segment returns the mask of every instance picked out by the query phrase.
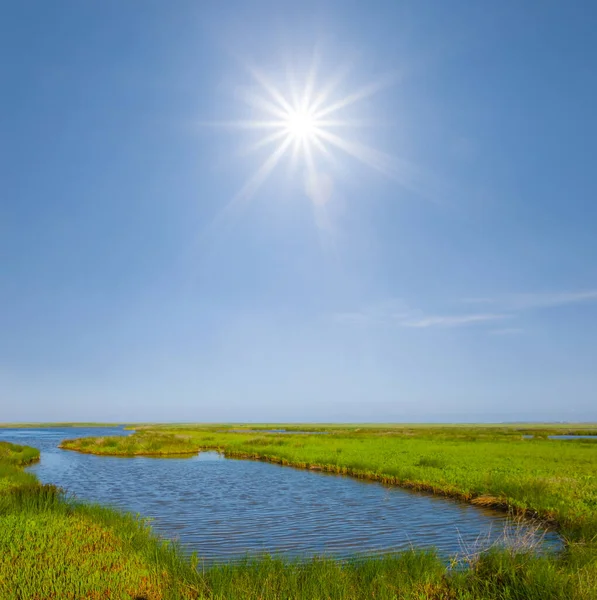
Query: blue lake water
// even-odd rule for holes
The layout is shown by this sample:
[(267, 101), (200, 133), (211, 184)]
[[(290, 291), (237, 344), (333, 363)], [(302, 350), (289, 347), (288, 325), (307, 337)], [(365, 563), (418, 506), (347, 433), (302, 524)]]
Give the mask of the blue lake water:
[[(165, 537), (178, 540), (189, 551), (195, 551), (208, 562), (235, 559), (247, 553), (268, 553), (292, 556), (331, 555), (343, 557), (359, 553), (399, 551), (411, 547), (435, 547), (446, 556), (489, 543), (513, 528), (504, 514), (438, 497), (340, 476), (302, 470), (256, 461), (226, 459), (215, 452), (206, 452), (190, 458), (101, 457), (57, 449), (62, 439), (94, 435), (128, 435), (122, 428), (52, 428), (48, 429), (0, 429), (0, 439), (36, 447), (41, 450), (41, 462), (29, 468), (42, 482), (60, 485), (81, 499), (97, 502), (152, 518), (154, 530)], [(548, 531), (545, 538), (547, 544), (555, 547), (559, 544), (557, 534)]]

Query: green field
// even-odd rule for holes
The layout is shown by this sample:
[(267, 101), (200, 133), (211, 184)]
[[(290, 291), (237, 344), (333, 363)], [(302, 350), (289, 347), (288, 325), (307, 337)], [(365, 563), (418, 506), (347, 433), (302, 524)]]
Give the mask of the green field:
[[(129, 438), (97, 438), (64, 443), (62, 447), (100, 454), (129, 455), (179, 454), (214, 448), (232, 457), (259, 459), (302, 468), (318, 469), (376, 480), (538, 517), (560, 530), (567, 544), (560, 554), (537, 556), (531, 548), (497, 548), (469, 557), (466, 568), (450, 569), (432, 552), (409, 551), (380, 559), (357, 559), (343, 563), (326, 558), (295, 562), (261, 558), (238, 564), (207, 568), (180, 553), (174, 545), (158, 541), (144, 521), (99, 507), (75, 504), (51, 486), (40, 486), (21, 466), (36, 458), (35, 451), (0, 445), (0, 575), (0, 598), (331, 598), (391, 598), (465, 600), (480, 598), (500, 600), (558, 598), (588, 600), (597, 598), (597, 439), (560, 441), (546, 439), (549, 434), (574, 432), (597, 433), (597, 427), (585, 424), (552, 426), (524, 424), (503, 426), (347, 425), (183, 425), (142, 426)], [(253, 429), (283, 428), (326, 430), (324, 435), (254, 433)], [(57, 542), (68, 538), (69, 545)]]
[(195, 454), (200, 450), (200, 446), (192, 437), (178, 433), (154, 433), (145, 435), (77, 438), (63, 441), (60, 445), (61, 449), (73, 450), (83, 453), (122, 456), (177, 456)]

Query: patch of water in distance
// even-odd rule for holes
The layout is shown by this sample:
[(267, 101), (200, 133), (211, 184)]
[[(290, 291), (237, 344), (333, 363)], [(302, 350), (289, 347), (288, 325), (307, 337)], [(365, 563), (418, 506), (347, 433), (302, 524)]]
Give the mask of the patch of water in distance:
[[(586, 435), (568, 434), (566, 435), (553, 435), (547, 436), (548, 439), (555, 440), (567, 440), (584, 439), (588, 439), (597, 440), (597, 435)], [(533, 435), (522, 435), (523, 439), (533, 439), (536, 437)], [(541, 439), (540, 437), (536, 439)]]
[(325, 435), (331, 433), (327, 431), (304, 431), (279, 429), (263, 430), (239, 429), (230, 429), (228, 430), (222, 430), (221, 433), (245, 433), (258, 434), (262, 433), (281, 434), (286, 434), (293, 435), (291, 434), (314, 435)]

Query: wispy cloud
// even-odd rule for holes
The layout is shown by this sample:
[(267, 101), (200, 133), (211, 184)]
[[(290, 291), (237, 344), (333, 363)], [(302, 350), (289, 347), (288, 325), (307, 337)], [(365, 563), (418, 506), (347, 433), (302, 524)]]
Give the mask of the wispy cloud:
[(474, 313), (439, 315), (426, 315), (421, 311), (406, 308), (402, 305), (402, 309), (395, 306), (391, 309), (386, 306), (379, 306), (358, 311), (337, 313), (333, 316), (336, 321), (358, 325), (392, 325), (401, 327), (416, 328), (447, 327), (456, 327), (473, 325), (489, 321), (493, 321), (508, 318), (509, 314), (489, 313)]
[(507, 314), (498, 314), (486, 313), (478, 314), (453, 315), (433, 316), (425, 317), (421, 319), (401, 323), (402, 326), (418, 328), (439, 327), (454, 327), (470, 325), (507, 318), (511, 316)]
[[(460, 304), (461, 310), (463, 306), (480, 305), (494, 310), (479, 312), (462, 310), (446, 314), (426, 314), (422, 311), (413, 309), (400, 300), (391, 300), (360, 310), (335, 314), (334, 319), (341, 322), (364, 325), (390, 325), (411, 328), (450, 328), (480, 325), (506, 319), (514, 319), (523, 311), (546, 308), (553, 308), (582, 303), (597, 302), (597, 290), (587, 290), (583, 291), (568, 291), (548, 293), (516, 293), (493, 297), (465, 298)], [(516, 327), (505, 327), (491, 330), (487, 333), (494, 335), (510, 335), (522, 333), (523, 329)]]

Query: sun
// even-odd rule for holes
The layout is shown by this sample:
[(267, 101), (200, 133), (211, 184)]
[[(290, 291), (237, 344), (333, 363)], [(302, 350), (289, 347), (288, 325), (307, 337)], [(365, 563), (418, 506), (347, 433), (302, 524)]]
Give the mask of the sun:
[(407, 178), (405, 163), (395, 161), (394, 157), (364, 144), (357, 139), (350, 139), (357, 129), (375, 122), (364, 121), (355, 115), (354, 106), (395, 82), (395, 74), (380, 78), (352, 91), (339, 92), (348, 71), (344, 68), (327, 78), (316, 77), (316, 67), (319, 61), (314, 59), (313, 67), (306, 73), (302, 86), (298, 85), (296, 73), (290, 72), (286, 86), (273, 80), (255, 66), (245, 65), (253, 84), (236, 89), (251, 115), (248, 120), (228, 121), (210, 124), (254, 133), (242, 151), (243, 155), (266, 152), (263, 161), (248, 178), (242, 187), (224, 208), (226, 212), (252, 198), (282, 160), (289, 157), (290, 175), (302, 172), (306, 194), (316, 203), (325, 195), (320, 188), (324, 183), (326, 170), (344, 170), (337, 156), (343, 154), (401, 182)]
[(292, 110), (287, 115), (285, 126), (288, 135), (295, 141), (300, 141), (313, 142), (317, 134), (317, 121), (313, 114), (309, 111), (297, 110)]

